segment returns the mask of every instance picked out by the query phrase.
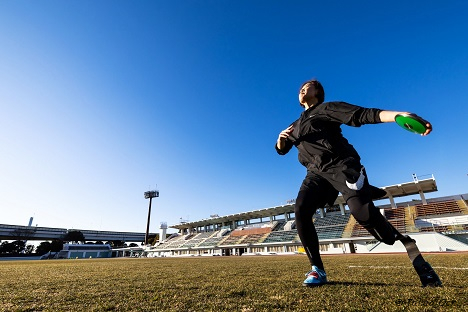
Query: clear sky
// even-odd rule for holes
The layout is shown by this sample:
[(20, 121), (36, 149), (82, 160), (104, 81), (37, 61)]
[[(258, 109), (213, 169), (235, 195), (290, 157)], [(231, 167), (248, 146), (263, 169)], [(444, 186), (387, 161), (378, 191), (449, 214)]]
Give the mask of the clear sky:
[(427, 198), (468, 193), (467, 139), (468, 95), (468, 1), (186, 1), (0, 1), (0, 223), (27, 225), (30, 216), (38, 226), (145, 232), (148, 203), (142, 193), (157, 188), (161, 196), (153, 200), (151, 231), (157, 232), (161, 221), (176, 225), (181, 219), (195, 221), (215, 214), (224, 215), (275, 206), (295, 197), (306, 170), (298, 163), (296, 149), (285, 156), (278, 156), (273, 148), (278, 134), (300, 115), (302, 110), (297, 101), (297, 91), (303, 81), (316, 77), (325, 86), (326, 100), (341, 100), (362, 106), (414, 112), (433, 122), (434, 132), (426, 137), (415, 135), (392, 124), (367, 125), (360, 128), (343, 127), (344, 134), (360, 153), (372, 184), (382, 186), (411, 181), (413, 172), (423, 179), (435, 175), (439, 190)]

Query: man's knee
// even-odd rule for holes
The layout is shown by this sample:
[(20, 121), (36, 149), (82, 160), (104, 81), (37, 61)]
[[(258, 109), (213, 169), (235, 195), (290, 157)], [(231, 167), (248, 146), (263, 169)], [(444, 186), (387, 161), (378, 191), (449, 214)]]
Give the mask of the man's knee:
[(367, 221), (357, 220), (360, 225), (362, 226), (378, 240), (384, 243), (389, 245), (393, 245), (397, 239), (396, 236), (397, 236), (392, 225), (388, 221), (377, 209), (372, 209), (369, 212), (369, 218)]

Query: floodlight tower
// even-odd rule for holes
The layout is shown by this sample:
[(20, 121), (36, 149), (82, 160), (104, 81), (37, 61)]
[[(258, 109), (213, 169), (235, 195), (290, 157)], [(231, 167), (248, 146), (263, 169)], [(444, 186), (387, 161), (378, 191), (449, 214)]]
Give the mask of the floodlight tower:
[(150, 224), (151, 210), (152, 198), (157, 197), (159, 197), (159, 192), (158, 190), (154, 190), (152, 191), (148, 191), (144, 193), (145, 199), (150, 199), (149, 203), (148, 216), (147, 221), (147, 225), (145, 239), (145, 245), (149, 244), (148, 243), (149, 231)]

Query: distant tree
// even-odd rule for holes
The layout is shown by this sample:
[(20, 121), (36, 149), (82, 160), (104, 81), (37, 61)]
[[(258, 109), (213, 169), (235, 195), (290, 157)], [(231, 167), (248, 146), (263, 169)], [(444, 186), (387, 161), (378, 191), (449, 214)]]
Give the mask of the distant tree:
[(3, 254), (19, 254), (25, 250), (25, 242), (21, 240), (15, 240), (17, 241), (9, 242), (3, 242), (0, 246), (0, 253)]
[(85, 238), (82, 232), (80, 231), (68, 231), (67, 234), (64, 235), (63, 240), (63, 241), (68, 242), (74, 243), (78, 243), (80, 242), (85, 243)]
[[(153, 234), (148, 237), (148, 244), (153, 245), (159, 241), (159, 234)], [(144, 245), (144, 242), (143, 243)]]
[(12, 248), (12, 247), (9, 242), (5, 241), (0, 244), (0, 254), (3, 254), (10, 253), (10, 252)]
[(7, 245), (9, 244), (9, 243), (5, 241), (6, 242), (2, 242), (0, 245), (0, 254), (3, 254), (8, 252), (11, 247)]
[(57, 252), (63, 249), (63, 241), (59, 240), (52, 240), (50, 243), (49, 241), (41, 242), (36, 248), (36, 253), (40, 255), (46, 254), (48, 251)]
[(62, 250), (63, 248), (64, 242), (61, 240), (55, 239), (51, 241), (51, 251), (56, 252), (58, 252)]
[(115, 240), (117, 241), (113, 241), (113, 242), (116, 248), (117, 247), (126, 247), (126, 243), (123, 241)]
[(51, 243), (48, 241), (43, 241), (45, 242), (41, 242), (36, 248), (36, 253), (39, 255), (43, 255), (50, 251), (51, 251)]
[(101, 241), (96, 241), (95, 244), (101, 244), (99, 245), (105, 244)]
[(34, 252), (35, 246), (30, 244), (31, 245), (26, 245), (24, 251), (25, 254), (32, 254)]
[(118, 240), (111, 240), (113, 241), (109, 241), (105, 243), (111, 245), (112, 248), (115, 248), (122, 247), (126, 244), (122, 241)]

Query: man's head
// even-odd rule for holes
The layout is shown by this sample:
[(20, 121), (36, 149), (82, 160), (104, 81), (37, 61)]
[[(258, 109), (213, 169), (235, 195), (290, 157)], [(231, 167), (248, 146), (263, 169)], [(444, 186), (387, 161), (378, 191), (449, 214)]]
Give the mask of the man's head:
[(299, 99), (300, 105), (307, 108), (317, 104), (323, 103), (325, 96), (323, 87), (319, 81), (315, 79), (313, 79), (303, 83), (300, 88), (299, 93)]

